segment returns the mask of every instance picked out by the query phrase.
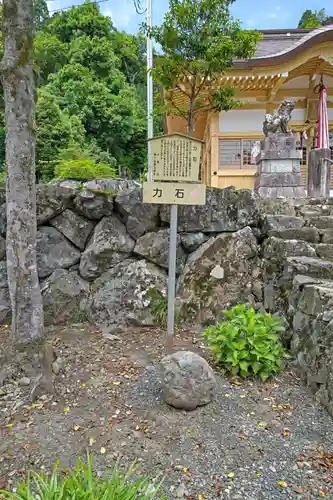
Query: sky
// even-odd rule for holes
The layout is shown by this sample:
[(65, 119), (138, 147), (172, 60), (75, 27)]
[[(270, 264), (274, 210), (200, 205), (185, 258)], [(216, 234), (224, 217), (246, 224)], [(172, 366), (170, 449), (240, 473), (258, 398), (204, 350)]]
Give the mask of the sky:
[[(333, 15), (333, 9), (332, 0), (312, 0), (236, 0), (231, 9), (233, 16), (241, 21), (244, 28), (269, 29), (287, 28), (286, 29), (296, 28), (299, 20), (305, 9), (318, 10), (324, 7), (328, 15)], [(125, 30), (134, 33), (138, 31), (139, 26), (144, 20), (144, 15), (137, 15), (134, 6), (134, 0), (107, 0), (100, 3), (100, 8), (103, 13), (111, 16), (114, 24), (118, 29)], [(159, 24), (168, 6), (168, 0), (152, 0), (153, 24)], [(48, 3), (50, 11), (82, 3), (82, 0), (50, 0)], [(146, 0), (141, 0), (142, 4), (146, 5)]]

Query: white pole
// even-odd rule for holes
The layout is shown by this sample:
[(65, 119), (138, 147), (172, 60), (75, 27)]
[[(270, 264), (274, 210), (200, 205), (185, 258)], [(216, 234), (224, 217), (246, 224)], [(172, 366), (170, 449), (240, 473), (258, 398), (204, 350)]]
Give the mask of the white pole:
[(168, 344), (168, 350), (171, 354), (173, 345), (174, 331), (175, 307), (176, 270), (177, 248), (177, 225), (178, 205), (171, 205), (170, 233), (169, 236), (169, 251), (168, 274)]
[[(147, 111), (148, 133), (148, 139), (153, 138), (153, 118), (152, 114), (153, 110), (153, 82), (151, 72), (153, 65), (153, 60), (152, 39), (149, 37), (147, 37), (147, 100)], [(148, 141), (148, 182), (152, 182), (152, 169), (151, 146), (150, 141)], [(147, 25), (149, 29), (152, 25), (152, 0), (147, 0)]]

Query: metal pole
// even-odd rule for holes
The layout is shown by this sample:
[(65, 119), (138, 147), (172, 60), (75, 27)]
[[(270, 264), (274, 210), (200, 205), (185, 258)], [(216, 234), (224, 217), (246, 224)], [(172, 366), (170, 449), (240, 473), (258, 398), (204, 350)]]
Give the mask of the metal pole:
[[(148, 139), (153, 138), (153, 118), (152, 114), (153, 110), (153, 82), (152, 77), (151, 70), (153, 66), (153, 60), (152, 39), (149, 37), (147, 37), (147, 111), (148, 133)], [(148, 141), (148, 182), (152, 182), (152, 169), (151, 146), (150, 141)], [(150, 29), (152, 25), (152, 0), (147, 0), (147, 25)]]
[(175, 302), (176, 273), (176, 264), (177, 242), (177, 227), (178, 205), (171, 205), (171, 213), (169, 243), (169, 252), (168, 275), (168, 350), (171, 351), (172, 349), (174, 333)]

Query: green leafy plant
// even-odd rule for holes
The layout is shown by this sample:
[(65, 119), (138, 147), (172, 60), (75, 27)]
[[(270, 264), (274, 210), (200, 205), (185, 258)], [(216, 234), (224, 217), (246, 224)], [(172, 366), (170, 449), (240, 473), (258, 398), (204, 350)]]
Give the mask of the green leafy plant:
[(217, 362), (223, 366), (234, 375), (240, 375), (244, 377), (251, 375), (259, 375), (263, 381), (281, 369), (283, 358), (289, 357), (279, 340), (280, 334), (285, 330), (280, 318), (274, 317), (267, 313), (260, 313), (246, 305), (237, 305), (231, 309), (223, 311), (223, 317), (222, 321), (211, 327), (205, 329), (202, 335), (208, 343), (211, 350), (214, 354)]
[(2, 498), (10, 500), (65, 500), (69, 499), (76, 500), (150, 500), (157, 499), (157, 494), (161, 485), (161, 481), (151, 481), (147, 477), (135, 475), (135, 466), (131, 467), (126, 473), (121, 473), (117, 466), (111, 473), (105, 477), (97, 477), (94, 473), (91, 455), (87, 455), (87, 465), (81, 459), (74, 470), (69, 469), (65, 477), (58, 477), (58, 463), (57, 463), (50, 478), (36, 473), (29, 474), (26, 479), (19, 483), (15, 492), (7, 491), (0, 491)]
[(156, 322), (159, 326), (164, 327), (167, 325), (168, 307), (168, 300), (167, 296), (163, 295), (160, 291), (152, 287), (148, 290), (148, 295), (151, 299), (150, 304), (150, 308), (153, 316)]
[[(227, 111), (240, 104), (238, 100), (234, 99), (235, 91), (231, 86), (221, 85), (221, 77), (232, 65), (232, 61), (236, 59), (248, 59), (256, 53), (256, 45), (261, 37), (258, 31), (243, 30), (239, 21), (235, 20), (230, 11), (233, 0), (169, 0), (169, 10), (165, 15), (161, 26), (155, 26), (151, 27), (146, 24), (142, 26), (143, 31), (157, 43), (162, 48), (162, 54), (155, 58), (152, 72), (155, 81), (164, 91), (165, 101), (170, 114), (181, 116), (186, 120), (189, 136), (193, 133), (196, 121), (199, 115), (213, 110), (218, 112), (223, 110)], [(183, 104), (179, 101), (181, 95)]]
[(109, 165), (103, 164), (97, 164), (92, 160), (74, 160), (70, 161), (61, 162), (55, 169), (55, 177), (64, 179), (87, 180), (91, 180), (101, 178), (116, 178), (117, 174), (116, 169)]

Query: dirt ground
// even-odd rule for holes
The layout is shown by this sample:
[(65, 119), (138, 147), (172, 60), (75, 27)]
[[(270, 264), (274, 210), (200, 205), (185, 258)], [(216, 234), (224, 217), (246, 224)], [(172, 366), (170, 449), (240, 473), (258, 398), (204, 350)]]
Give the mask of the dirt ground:
[[(0, 387), (0, 488), (13, 487), (28, 470), (48, 472), (57, 460), (61, 460), (62, 474), (89, 450), (94, 457), (96, 472), (101, 474), (118, 461), (126, 468), (136, 460), (136, 474), (148, 473), (155, 477), (160, 474), (165, 477), (163, 494), (170, 500), (176, 498), (211, 500), (226, 498), (237, 500), (333, 498), (333, 421), (292, 372), (286, 372), (265, 384), (228, 378), (217, 370), (218, 389), (215, 400), (207, 406), (188, 413), (170, 408), (163, 401), (157, 362), (165, 355), (165, 333), (155, 329), (143, 329), (124, 332), (117, 338), (103, 334), (86, 325), (75, 325), (52, 331), (54, 348), (58, 357), (58, 374), (55, 378), (55, 395), (42, 398), (32, 405), (28, 401), (29, 389), (24, 372), (17, 372)], [(210, 359), (200, 337), (185, 331), (181, 336), (176, 336), (174, 350), (186, 349), (194, 351)], [(4, 346), (8, 332), (2, 331), (0, 335), (0, 345)]]

